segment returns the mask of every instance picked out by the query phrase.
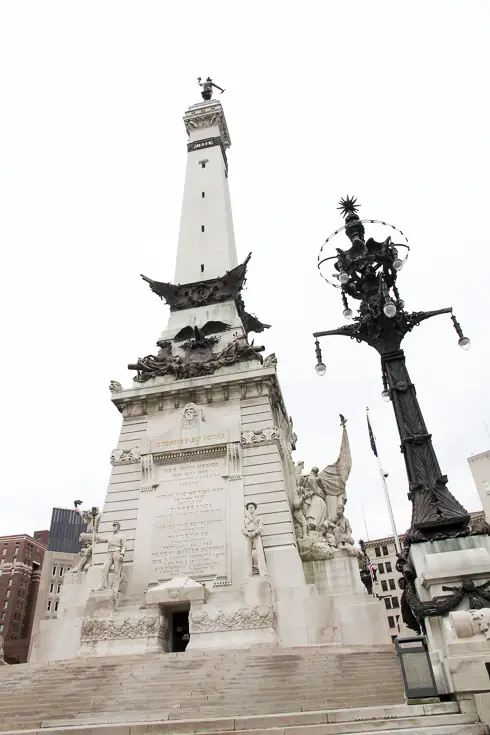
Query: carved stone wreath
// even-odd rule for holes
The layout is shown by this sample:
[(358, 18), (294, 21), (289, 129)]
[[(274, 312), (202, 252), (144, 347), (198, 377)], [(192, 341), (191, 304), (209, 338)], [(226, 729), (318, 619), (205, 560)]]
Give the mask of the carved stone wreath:
[(137, 447), (133, 447), (128, 449), (114, 449), (111, 454), (110, 463), (114, 466), (119, 465), (136, 463), (140, 462), (141, 458), (139, 449)]
[(242, 433), (241, 442), (243, 447), (268, 442), (272, 442), (278, 439), (280, 435), (278, 429), (274, 427), (256, 430), (249, 430)]
[(276, 622), (275, 613), (272, 607), (265, 605), (259, 605), (251, 608), (243, 608), (230, 612), (226, 612), (220, 609), (216, 610), (216, 615), (212, 616), (208, 612), (200, 611), (191, 611), (189, 620), (190, 622), (190, 633), (227, 631), (271, 627), (275, 628)]
[(121, 638), (129, 639), (154, 636), (168, 639), (169, 635), (168, 624), (168, 620), (161, 616), (156, 615), (151, 617), (147, 616), (138, 618), (112, 619), (85, 619), (82, 625), (81, 637), (82, 641), (112, 640)]

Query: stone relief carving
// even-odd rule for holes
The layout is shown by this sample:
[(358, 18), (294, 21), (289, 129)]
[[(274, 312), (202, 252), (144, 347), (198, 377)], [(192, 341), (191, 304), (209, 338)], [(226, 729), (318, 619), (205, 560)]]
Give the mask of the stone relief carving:
[(479, 609), (472, 609), (465, 611), (450, 612), (449, 617), (450, 623), (455, 633), (457, 638), (470, 638), (478, 635), (483, 634), (486, 640), (490, 642), (490, 608), (487, 607)]
[(293, 520), (301, 557), (305, 561), (328, 559), (333, 557), (335, 549), (347, 551), (348, 555), (357, 556), (358, 552), (354, 547), (354, 541), (350, 524), (343, 511), (346, 501), (346, 485), (351, 469), (351, 457), (345, 419), (341, 416), (342, 438), (340, 451), (336, 462), (320, 471), (318, 467), (313, 467), (309, 473), (304, 473), (304, 462), (300, 461), (295, 466), (296, 487), (292, 499)]
[(237, 610), (229, 612), (218, 609), (215, 615), (209, 613), (201, 610), (195, 611), (191, 610), (189, 618), (190, 626), (190, 633), (230, 631), (236, 630), (269, 627), (275, 628), (276, 620), (273, 607), (266, 605), (260, 605), (248, 608), (241, 608)]
[(246, 561), (245, 576), (252, 576), (255, 572), (261, 576), (265, 576), (267, 573), (266, 563), (262, 539), (262, 534), (264, 526), (262, 517), (256, 513), (257, 505), (253, 502), (248, 502), (245, 507), (246, 508), (244, 526), (241, 531), (245, 538), (246, 546), (245, 557)]
[(275, 353), (272, 353), (266, 357), (264, 361), (264, 367), (276, 366), (277, 364), (277, 358)]
[(131, 464), (140, 462), (141, 457), (139, 449), (140, 448), (134, 447), (127, 449), (114, 449), (111, 454), (110, 463), (114, 466), (125, 464)]
[(91, 618), (83, 620), (81, 635), (81, 639), (85, 641), (110, 640), (122, 638), (130, 639), (144, 637), (157, 636), (166, 640), (169, 636), (168, 621), (164, 616), (156, 615), (151, 617), (147, 616), (136, 618), (113, 619), (107, 618), (97, 619)]
[(200, 422), (205, 422), (203, 411), (197, 407), (195, 403), (189, 402), (183, 409), (181, 423), (181, 431), (191, 431), (195, 433), (200, 427)]
[(280, 438), (280, 434), (278, 429), (274, 427), (255, 430), (249, 430), (242, 432), (242, 446), (248, 446), (268, 442), (273, 442)]
[(143, 454), (141, 457), (141, 491), (146, 492), (153, 491), (159, 484), (155, 482), (154, 463), (153, 454)]
[(111, 393), (121, 392), (123, 389), (121, 384), (117, 381), (112, 380), (109, 385), (109, 389)]
[(214, 126), (218, 126), (223, 143), (226, 148), (230, 146), (231, 142), (223, 111), (220, 106), (213, 104), (207, 111), (206, 108), (198, 108), (194, 110), (189, 110), (184, 119), (187, 133), (190, 135), (191, 130), (207, 128)]

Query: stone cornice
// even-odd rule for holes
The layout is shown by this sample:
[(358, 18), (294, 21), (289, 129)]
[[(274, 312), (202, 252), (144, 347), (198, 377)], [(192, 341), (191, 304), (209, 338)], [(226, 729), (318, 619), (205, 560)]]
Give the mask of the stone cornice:
[(242, 398), (262, 395), (265, 384), (269, 384), (282, 403), (282, 397), (277, 380), (275, 366), (247, 370), (241, 373), (234, 372), (227, 374), (215, 375), (169, 382), (151, 386), (147, 383), (140, 387), (124, 390), (111, 394), (111, 399), (121, 413), (128, 404), (143, 404), (141, 413), (145, 413), (144, 404), (154, 400), (158, 402), (158, 399), (171, 400), (173, 406), (177, 402), (176, 409), (183, 401), (187, 402), (196, 398), (203, 398), (207, 403), (211, 403), (215, 400), (228, 400), (233, 392), (238, 393)]
[(223, 144), (225, 148), (230, 147), (231, 141), (225, 117), (221, 103), (215, 99), (191, 106), (185, 114), (183, 118), (187, 133), (190, 135), (192, 131), (200, 129), (207, 129), (214, 126), (218, 126)]

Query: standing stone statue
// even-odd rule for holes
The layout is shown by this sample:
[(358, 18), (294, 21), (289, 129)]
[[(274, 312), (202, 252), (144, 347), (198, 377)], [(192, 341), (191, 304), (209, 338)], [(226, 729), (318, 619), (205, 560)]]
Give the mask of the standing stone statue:
[[(252, 576), (254, 567), (256, 567), (260, 576), (267, 575), (266, 563), (261, 534), (264, 527), (263, 521), (260, 515), (256, 514), (257, 506), (255, 502), (248, 502), (245, 507), (246, 510), (244, 527), (241, 532), (245, 536), (246, 544), (246, 576)], [(254, 560), (254, 552), (256, 557)]]
[(120, 522), (113, 522), (113, 532), (106, 537), (97, 535), (96, 542), (108, 542), (107, 559), (103, 569), (101, 582), (98, 589), (102, 590), (109, 587), (109, 572), (114, 568), (114, 578), (112, 586), (113, 591), (118, 593), (122, 579), (122, 564), (126, 550), (126, 539), (120, 532)]
[(307, 523), (307, 530), (316, 531), (323, 525), (327, 517), (326, 490), (324, 483), (320, 476), (318, 467), (313, 467), (304, 480), (303, 485), (303, 503), (304, 513)]
[(4, 659), (4, 639), (2, 635), (0, 635), (0, 666), (3, 665), (7, 665)]

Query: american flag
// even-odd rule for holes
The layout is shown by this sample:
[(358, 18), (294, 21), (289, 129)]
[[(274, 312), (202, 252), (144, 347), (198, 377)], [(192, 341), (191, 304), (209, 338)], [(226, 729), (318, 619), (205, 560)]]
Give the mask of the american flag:
[(372, 450), (375, 456), (378, 457), (378, 454), (375, 439), (370, 422), (368, 413), (366, 413), (368, 428), (369, 437)]

